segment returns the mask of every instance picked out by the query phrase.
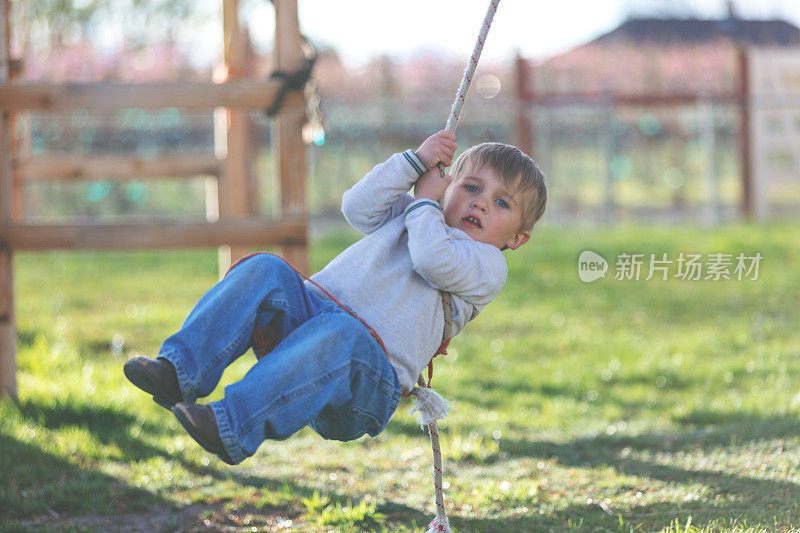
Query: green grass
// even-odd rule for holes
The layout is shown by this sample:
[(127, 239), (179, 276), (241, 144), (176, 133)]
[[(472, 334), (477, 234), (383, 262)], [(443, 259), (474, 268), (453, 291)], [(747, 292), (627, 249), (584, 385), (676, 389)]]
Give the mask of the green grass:
[[(711, 230), (685, 226), (560, 229), (545, 227), (521, 250), (507, 254), (511, 273), (505, 290), (453, 343), (448, 355), (437, 359), (434, 386), (456, 405), (442, 427), (448, 512), (456, 531), (717, 532), (799, 531), (800, 517), (800, 252), (797, 222), (768, 225), (738, 225)], [(155, 354), (162, 339), (178, 328), (196, 299), (217, 279), (214, 250), (119, 253), (57, 252), (19, 255), (15, 258), (19, 401), (0, 400), (0, 530), (102, 530), (148, 524), (153, 531), (195, 528), (317, 531), (338, 530), (419, 531), (433, 517), (430, 443), (403, 403), (384, 434), (350, 443), (325, 442), (308, 429), (284, 442), (266, 442), (255, 457), (230, 468), (198, 447), (170, 415), (125, 381), (120, 368), (128, 356)], [(758, 253), (764, 257), (757, 281), (615, 281), (614, 260), (618, 253)], [(611, 264), (606, 279), (583, 284), (577, 276), (577, 257), (586, 248), (602, 254)], [(355, 238), (349, 233), (313, 244), (313, 263), (317, 269)], [(223, 385), (243, 374), (253, 361), (246, 355), (225, 372)]]

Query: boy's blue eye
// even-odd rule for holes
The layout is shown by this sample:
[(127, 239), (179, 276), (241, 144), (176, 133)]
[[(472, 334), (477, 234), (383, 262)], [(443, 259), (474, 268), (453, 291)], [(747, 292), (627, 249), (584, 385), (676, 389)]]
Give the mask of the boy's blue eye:
[(474, 193), (478, 191), (478, 187), (474, 185), (469, 184), (464, 187), (470, 192)]
[(502, 198), (498, 198), (496, 202), (499, 207), (504, 208), (509, 208), (509, 204), (504, 200)]

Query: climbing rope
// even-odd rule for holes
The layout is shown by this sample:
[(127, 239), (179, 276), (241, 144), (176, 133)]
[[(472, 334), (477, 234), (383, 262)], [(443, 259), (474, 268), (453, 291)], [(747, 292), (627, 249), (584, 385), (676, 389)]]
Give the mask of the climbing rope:
[[(429, 387), (432, 374), (432, 359), (428, 366), (428, 383), (421, 374), (418, 380), (418, 385), (409, 393), (417, 398), (417, 402), (411, 412), (419, 412), (418, 420), (422, 425), (427, 424), (431, 441), (433, 456), (433, 468), (436, 514), (435, 518), (428, 525), (427, 533), (441, 532), (448, 533), (452, 531), (445, 511), (443, 482), (442, 459), (437, 420), (447, 416), (450, 404)], [(471, 56), (463, 75), (447, 120), (446, 129), (451, 132), (455, 132), (464, 102), (468, 92), (489, 30), (500, 0), (491, 0)], [(442, 353), (448, 344), (452, 335), (451, 301), (449, 293), (443, 293), (443, 306), (445, 322), (442, 347), (438, 353)], [(444, 167), (440, 162), (439, 167), (440, 173), (444, 174)]]
[(448, 131), (455, 132), (456, 128), (464, 102), (468, 92), (489, 30), (500, 0), (492, 0), (486, 14), (472, 54), (463, 74), (461, 82), (456, 94), (447, 122), (446, 127)]

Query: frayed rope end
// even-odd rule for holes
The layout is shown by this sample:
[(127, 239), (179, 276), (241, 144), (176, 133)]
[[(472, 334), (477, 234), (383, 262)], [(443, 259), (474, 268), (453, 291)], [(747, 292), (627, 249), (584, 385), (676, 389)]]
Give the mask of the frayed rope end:
[(423, 426), (444, 418), (448, 416), (451, 403), (445, 399), (434, 390), (429, 388), (416, 387), (410, 392), (415, 398), (414, 405), (408, 413), (411, 414), (418, 413), (417, 419), (419, 424)]
[(448, 518), (446, 516), (442, 517), (436, 516), (429, 524), (426, 533), (452, 533)]

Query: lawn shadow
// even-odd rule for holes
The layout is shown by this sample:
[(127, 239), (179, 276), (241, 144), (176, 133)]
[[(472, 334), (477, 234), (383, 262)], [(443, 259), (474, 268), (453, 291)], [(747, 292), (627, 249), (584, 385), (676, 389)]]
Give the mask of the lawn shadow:
[(729, 446), (768, 439), (791, 438), (800, 436), (800, 419), (745, 413), (716, 412), (707, 410), (693, 412), (675, 421), (688, 426), (685, 432), (654, 432), (635, 435), (609, 435), (601, 434), (589, 437), (577, 438), (564, 442), (513, 439), (503, 438), (502, 450), (515, 456), (558, 456), (560, 461), (566, 461), (570, 464), (594, 463), (617, 457), (623, 449), (628, 448), (632, 451), (669, 452), (692, 450), (708, 451)]
[[(151, 505), (170, 505), (144, 490), (130, 486), (104, 473), (83, 469), (65, 460), (43, 452), (36, 446), (4, 434), (0, 434), (0, 480), (0, 521), (9, 522), (42, 515), (57, 516), (62, 513), (91, 512), (98, 508), (107, 509), (109, 513), (143, 510)], [(31, 440), (37, 437), (31, 434)]]
[(639, 373), (616, 375), (607, 382), (599, 380), (589, 386), (566, 380), (556, 383), (549, 381), (531, 381), (526, 378), (514, 378), (506, 375), (502, 380), (492, 379), (480, 379), (469, 382), (469, 388), (457, 391), (448, 399), (461, 401), (467, 405), (472, 404), (484, 409), (506, 409), (508, 405), (508, 398), (515, 395), (534, 395), (550, 399), (562, 397), (584, 403), (590, 390), (597, 394), (594, 402), (611, 403), (627, 412), (645, 409), (659, 409), (663, 407), (659, 402), (646, 404), (640, 401), (632, 401), (624, 398), (624, 391), (627, 386), (648, 384), (655, 387), (658, 378), (664, 379), (661, 386), (674, 390), (685, 391), (699, 386), (696, 381), (678, 372), (670, 370), (662, 370), (655, 376)]
[[(556, 528), (567, 524), (566, 519), (562, 524), (548, 516), (547, 518), (532, 517), (527, 515), (511, 518), (507, 517), (497, 518), (467, 518), (456, 516), (452, 516), (448, 517), (451, 525), (460, 533), (473, 533), (540, 532), (550, 532)], [(581, 531), (576, 529), (570, 529), (570, 531)]]
[[(652, 479), (674, 484), (702, 484), (712, 493), (698, 501), (711, 501), (715, 498), (726, 498), (731, 494), (747, 509), (764, 509), (779, 502), (794, 502), (799, 487), (795, 482), (744, 476), (736, 472), (696, 468), (689, 466), (685, 468), (637, 458), (637, 452), (647, 452), (653, 455), (700, 451), (709, 452), (718, 449), (771, 439), (794, 438), (800, 435), (800, 420), (763, 416), (751, 413), (742, 414), (737, 418), (729, 413), (717, 413), (705, 411), (687, 417), (687, 421), (702, 420), (706, 422), (717, 421), (722, 423), (682, 432), (664, 433), (647, 433), (635, 436), (613, 436), (603, 435), (573, 439), (565, 442), (505, 439), (501, 443), (501, 452), (514, 457), (540, 457), (545, 460), (556, 458), (559, 464), (570, 467), (589, 468), (611, 467), (620, 474)], [(773, 514), (790, 510), (772, 507)]]
[(59, 430), (72, 426), (83, 428), (92, 433), (99, 442), (105, 445), (115, 445), (122, 451), (126, 458), (132, 461), (140, 461), (147, 460), (155, 456), (161, 456), (171, 460), (176, 458), (165, 450), (147, 443), (142, 439), (135, 436), (133, 429), (138, 427), (138, 433), (155, 434), (164, 431), (161, 427), (141, 420), (129, 413), (112, 406), (100, 406), (93, 404), (60, 403), (46, 404), (35, 401), (29, 401), (18, 404), (19, 413), (24, 417), (50, 430)]
[[(575, 504), (541, 515), (531, 514), (510, 520), (476, 519), (453, 517), (450, 522), (462, 532), (499, 532), (503, 531), (538, 532), (569, 531), (579, 533), (594, 533), (598, 531), (659, 531), (670, 526), (677, 520), (679, 526), (683, 526), (690, 519), (691, 525), (699, 530), (709, 525), (714, 532), (720, 528), (720, 522), (725, 523), (741, 518), (743, 509), (728, 507), (718, 507), (705, 505), (701, 502), (693, 502), (683, 505), (678, 510), (674, 505), (665, 503), (637, 506), (630, 512), (620, 512), (608, 506), (602, 507), (598, 501), (582, 504)], [(684, 531), (681, 527), (677, 531)]]
[[(266, 524), (278, 517), (296, 519), (306, 512), (301, 500), (317, 493), (333, 505), (345, 505), (353, 499), (337, 491), (306, 486), (289, 479), (279, 479), (255, 475), (241, 467), (206, 466), (146, 442), (149, 436), (156, 437), (164, 433), (164, 426), (143, 421), (132, 414), (113, 406), (62, 403), (46, 404), (35, 401), (15, 404), (21, 416), (45, 430), (57, 431), (74, 426), (86, 429), (103, 445), (113, 445), (123, 451), (125, 463), (133, 463), (159, 457), (182, 465), (187, 471), (216, 483), (233, 483), (238, 487), (255, 489), (256, 493), (288, 491), (292, 496), (292, 503), (277, 507), (227, 495), (236, 493), (226, 490), (224, 495), (192, 506), (192, 514), (178, 508), (174, 501), (162, 498), (95, 470), (90, 466), (83, 468), (52, 456), (23, 441), (0, 434), (0, 448), (10, 452), (0, 455), (0, 478), (6, 481), (0, 485), (0, 507), (0, 518), (39, 523), (35, 518), (41, 514), (41, 524), (80, 525), (85, 522), (95, 526), (113, 515), (134, 511), (149, 516), (153, 511), (170, 520), (210, 521), (213, 527), (235, 527), (230, 517), (238, 514)], [(414, 517), (422, 512), (393, 502), (387, 502), (379, 507), (378, 511), (389, 516)], [(55, 520), (51, 510), (60, 517)], [(91, 457), (87, 464), (96, 462)]]

